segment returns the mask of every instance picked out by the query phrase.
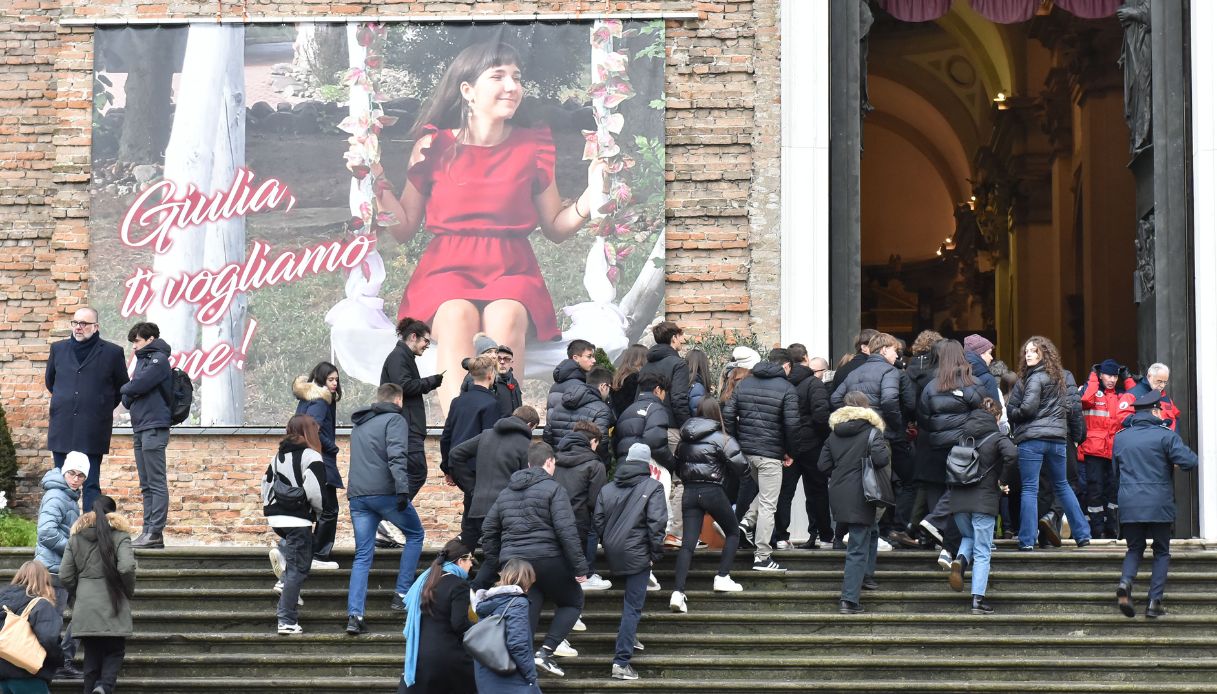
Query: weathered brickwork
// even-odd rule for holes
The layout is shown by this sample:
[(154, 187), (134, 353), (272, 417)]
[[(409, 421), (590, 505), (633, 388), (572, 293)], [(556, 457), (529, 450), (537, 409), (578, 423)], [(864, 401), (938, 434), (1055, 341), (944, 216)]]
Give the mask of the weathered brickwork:
[[(243, 4), (249, 16), (455, 15), (665, 11), (698, 12), (697, 20), (668, 21), (667, 112), (668, 315), (695, 331), (752, 331), (771, 342), (778, 332), (780, 230), (778, 226), (780, 107), (778, 0), (696, 2), (685, 0), (508, 2), (483, 0), (348, 3), (304, 0), (277, 2), (258, 0)], [(13, 429), (21, 467), (17, 506), (28, 511), (38, 503), (37, 480), (50, 462), (44, 447), (47, 395), (41, 381), (49, 342), (67, 337), (70, 313), (87, 302), (89, 242), (85, 222), (89, 214), (92, 28), (60, 26), (60, 17), (119, 18), (212, 18), (220, 5), (227, 16), (240, 16), (242, 3), (188, 0), (154, 3), (126, 0), (7, 0), (0, 4), (0, 230), (0, 396)], [(255, 491), (257, 480), (277, 442), (274, 436), (175, 436), (170, 444), (170, 542), (262, 543), (268, 538)], [(459, 495), (441, 484), (433, 442), (429, 442), (431, 481), (417, 503), (432, 542), (445, 540), (459, 526)], [(103, 485), (129, 508), (138, 506), (138, 488), (128, 437), (115, 436), (115, 448), (104, 467)], [(340, 541), (350, 541), (349, 524), (340, 523)], [(104, 333), (114, 340), (122, 326), (106, 326)]]

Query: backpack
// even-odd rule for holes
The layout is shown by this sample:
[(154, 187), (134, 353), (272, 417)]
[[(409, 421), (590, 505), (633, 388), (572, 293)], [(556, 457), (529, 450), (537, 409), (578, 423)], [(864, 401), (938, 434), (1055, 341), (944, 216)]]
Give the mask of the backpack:
[(1000, 432), (992, 432), (977, 442), (974, 438), (965, 436), (950, 450), (946, 462), (946, 483), (951, 486), (969, 486), (980, 482), (982, 478), (982, 473), (980, 469), (980, 447)]
[[(279, 465), (287, 460), (281, 460), (277, 458), (271, 465), (270, 471), (273, 476), (273, 480), (267, 505), (277, 506), (282, 515), (307, 516), (311, 511), (311, 505), (303, 488), (294, 484), (284, 475), (279, 470)], [(303, 474), (301, 468), (299, 451), (292, 455), (292, 465), (298, 479), (303, 479)]]
[(165, 383), (167, 392), (165, 396), (166, 403), (170, 409), (170, 425), (176, 425), (181, 423), (189, 417), (193, 400), (194, 387), (189, 376), (179, 368), (173, 368), (170, 376)]

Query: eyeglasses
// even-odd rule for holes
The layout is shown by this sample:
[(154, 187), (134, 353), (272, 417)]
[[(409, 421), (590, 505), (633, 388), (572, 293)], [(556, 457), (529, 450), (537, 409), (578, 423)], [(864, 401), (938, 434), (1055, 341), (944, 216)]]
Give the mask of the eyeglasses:
[(69, 324), (73, 327), (78, 327), (82, 328), (90, 326), (97, 325), (97, 322), (89, 322), (72, 320)]
[(824, 369), (812, 369), (813, 375), (817, 375), (825, 372), (829, 369), (826, 368), (822, 368)]
[(514, 360), (512, 356), (498, 356), (497, 359), (499, 363), (510, 363)]
[(64, 473), (63, 473), (65, 477), (70, 476), (84, 478), (87, 476), (84, 473), (77, 470), (70, 470)]

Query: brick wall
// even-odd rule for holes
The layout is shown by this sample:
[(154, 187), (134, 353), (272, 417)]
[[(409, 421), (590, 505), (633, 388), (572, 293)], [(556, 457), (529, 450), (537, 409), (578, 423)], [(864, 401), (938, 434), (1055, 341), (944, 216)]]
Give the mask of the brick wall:
[[(480, 0), (346, 3), (304, 0), (281, 2), (261, 0), (244, 5), (250, 16), (319, 16), (511, 13), (646, 11), (697, 11), (698, 20), (667, 22), (667, 313), (694, 331), (755, 330), (766, 343), (776, 338), (779, 327), (779, 81), (778, 0), (703, 2), (684, 0), (509, 2)], [(70, 313), (87, 301), (90, 131), (92, 28), (59, 26), (59, 17), (214, 17), (217, 2), (179, 0), (151, 3), (134, 0), (7, 0), (0, 5), (0, 267), (0, 396), (14, 431), (22, 473), (16, 504), (27, 511), (38, 502), (37, 480), (50, 462), (44, 448), (47, 397), (41, 381), (49, 341), (67, 338)], [(253, 489), (277, 441), (267, 436), (176, 436), (170, 444), (171, 542), (264, 542), (266, 535)], [(431, 539), (446, 539), (459, 525), (459, 496), (438, 486), (437, 456), (432, 455), (432, 481), (418, 502)], [(102, 481), (138, 517), (138, 491), (128, 437), (117, 436)], [(240, 4), (224, 1), (225, 14), (239, 15)], [(340, 540), (349, 539), (349, 524), (340, 525)]]

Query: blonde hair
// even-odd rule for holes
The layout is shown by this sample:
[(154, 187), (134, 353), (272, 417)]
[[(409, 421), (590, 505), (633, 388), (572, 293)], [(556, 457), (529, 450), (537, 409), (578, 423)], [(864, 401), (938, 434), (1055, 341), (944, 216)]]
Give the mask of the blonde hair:
[(479, 356), (469, 361), (468, 370), (475, 380), (481, 380), (486, 378), (491, 374), (497, 373), (497, 358), (493, 356)]
[(500, 570), (500, 578), (497, 585), (503, 586), (514, 585), (521, 587), (526, 593), (536, 581), (536, 574), (531, 564), (526, 559), (514, 558), (507, 561)]
[(871, 355), (877, 355), (883, 348), (890, 347), (896, 348), (899, 344), (896, 338), (889, 334), (885, 333), (878, 333), (869, 340), (868, 344), (868, 348)]
[(31, 560), (23, 563), (11, 580), (11, 584), (23, 586), (28, 597), (41, 597), (54, 604), (56, 600), (56, 593), (51, 581), (50, 573), (44, 565), (38, 560)]

